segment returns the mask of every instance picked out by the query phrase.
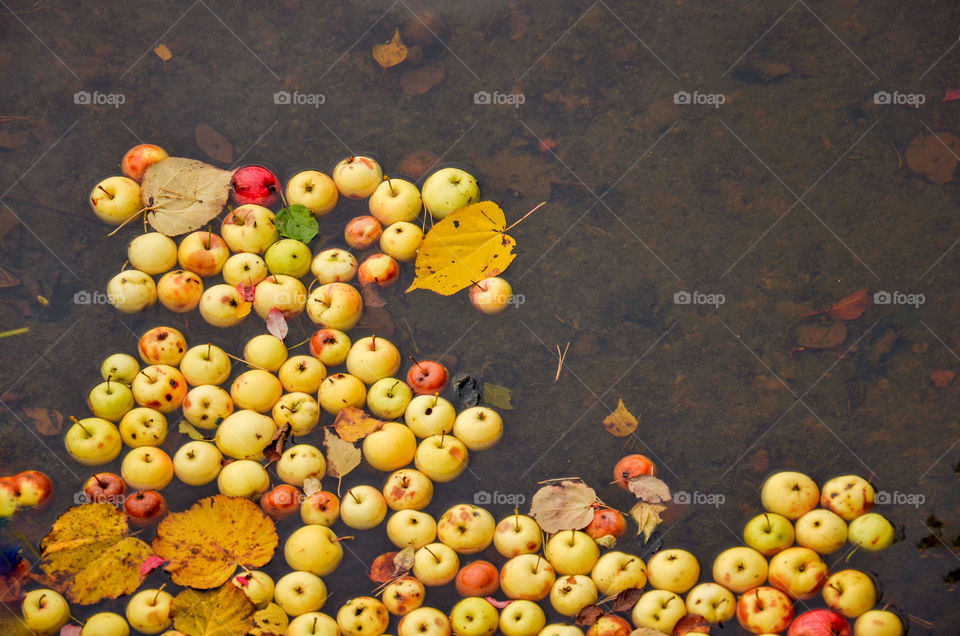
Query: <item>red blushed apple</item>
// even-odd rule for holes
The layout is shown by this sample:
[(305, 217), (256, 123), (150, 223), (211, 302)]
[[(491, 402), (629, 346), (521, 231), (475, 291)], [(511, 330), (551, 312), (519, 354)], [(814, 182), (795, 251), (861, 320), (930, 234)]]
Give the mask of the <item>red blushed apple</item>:
[(126, 483), (119, 474), (107, 472), (93, 474), (85, 483), (83, 488), (89, 503), (110, 503), (116, 506), (121, 506), (127, 489)]
[(362, 284), (369, 284), (374, 283), (383, 288), (389, 287), (399, 280), (400, 271), (398, 262), (392, 257), (386, 254), (378, 253), (367, 257), (360, 265), (357, 272), (357, 275)]
[(283, 519), (291, 516), (299, 511), (304, 497), (300, 490), (293, 486), (288, 484), (281, 484), (261, 496), (260, 505), (264, 512), (271, 517), (275, 519)]
[(152, 165), (168, 157), (167, 151), (153, 144), (140, 144), (128, 150), (123, 157), (120, 163), (121, 170), (124, 175), (138, 182), (142, 181), (145, 171)]
[(478, 560), (465, 565), (460, 569), (455, 578), (455, 586), (458, 594), (463, 597), (477, 596), (481, 597), (494, 595), (499, 588), (499, 573), (496, 567), (488, 561)]
[(621, 617), (611, 614), (600, 616), (586, 633), (589, 636), (629, 636), (633, 629), (629, 622)]
[(848, 622), (842, 615), (827, 609), (817, 609), (809, 611), (797, 616), (787, 632), (787, 636), (851, 636), (851, 629)]
[(253, 204), (270, 207), (276, 204), (279, 200), (280, 184), (275, 174), (265, 167), (258, 165), (249, 165), (239, 169), (233, 174), (231, 194), (234, 201), (240, 204)]
[(600, 509), (596, 511), (592, 520), (584, 530), (589, 536), (596, 540), (601, 537), (610, 535), (616, 538), (622, 536), (626, 529), (626, 522), (622, 514), (615, 510), (611, 509)]
[(414, 364), (409, 370), (406, 376), (406, 382), (417, 395), (431, 395), (442, 391), (449, 379), (449, 373), (445, 366), (438, 362), (430, 360), (424, 360), (420, 361), (414, 360)]
[(352, 248), (359, 251), (367, 249), (379, 241), (382, 231), (382, 225), (375, 217), (367, 215), (352, 218), (346, 225), (344, 233), (345, 239), (348, 245)]
[(140, 527), (148, 527), (156, 524), (167, 514), (168, 510), (167, 502), (163, 495), (154, 490), (144, 490), (132, 493), (124, 500), (123, 505), (124, 511), (133, 525)]
[(12, 478), (18, 493), (17, 497), (20, 506), (33, 506), (40, 509), (44, 508), (51, 502), (54, 486), (52, 480), (44, 473), (35, 470), (21, 471)]
[(619, 460), (615, 466), (613, 471), (614, 481), (623, 489), (629, 491), (629, 486), (628, 482), (632, 479), (639, 476), (646, 475), (656, 476), (657, 473), (655, 464), (650, 459), (643, 455), (639, 454), (632, 454), (626, 456)]
[(219, 235), (208, 231), (196, 231), (184, 237), (178, 248), (178, 261), (181, 267), (195, 273), (204, 278), (213, 276), (219, 273), (230, 254), (228, 246)]

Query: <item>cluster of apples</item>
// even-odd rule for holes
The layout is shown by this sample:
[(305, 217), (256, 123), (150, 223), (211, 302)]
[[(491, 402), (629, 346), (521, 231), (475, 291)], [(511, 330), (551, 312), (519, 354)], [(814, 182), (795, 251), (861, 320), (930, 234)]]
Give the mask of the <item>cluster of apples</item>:
[(6, 519), (12, 517), (18, 509), (23, 507), (42, 508), (49, 503), (53, 493), (53, 482), (46, 474), (35, 470), (26, 470), (11, 476), (0, 477), (0, 519)]
[[(349, 330), (362, 316), (363, 298), (349, 282), (356, 277), (362, 285), (391, 286), (399, 280), (401, 264), (415, 259), (424, 236), (420, 227), (412, 223), (424, 208), (436, 219), (479, 199), (479, 189), (475, 177), (458, 168), (442, 168), (425, 179), (422, 192), (409, 180), (385, 178), (378, 162), (368, 156), (351, 156), (337, 163), (331, 177), (317, 170), (300, 171), (289, 180), (284, 191), (286, 205), (302, 205), (319, 218), (334, 210), (340, 197), (366, 199), (370, 214), (354, 217), (345, 225), (344, 240), (357, 253), (380, 247), (360, 261), (347, 249), (326, 249), (314, 255), (307, 244), (291, 238), (280, 239), (271, 207), (279, 205), (281, 186), (275, 174), (261, 165), (244, 166), (233, 173), (231, 195), (236, 205), (223, 218), (219, 235), (210, 231), (193, 231), (178, 243), (160, 232), (148, 232), (133, 239), (128, 246), (130, 268), (115, 275), (107, 284), (108, 301), (123, 313), (136, 313), (158, 301), (173, 312), (186, 313), (198, 308), (203, 319), (211, 325), (228, 328), (241, 322), (253, 310), (264, 320), (274, 308), (290, 320), (305, 312), (314, 324)], [(115, 226), (137, 215), (142, 206), (139, 182), (149, 166), (168, 157), (167, 151), (155, 145), (141, 144), (128, 151), (120, 163), (124, 176), (111, 176), (95, 185), (89, 202), (96, 216)], [(505, 280), (495, 277), (471, 287), (470, 302), (485, 314), (504, 311), (512, 290)], [(311, 273), (320, 285), (310, 293), (300, 279)], [(205, 280), (222, 275), (223, 282), (205, 286)]]
[[(698, 583), (701, 568), (694, 555), (684, 550), (672, 549), (658, 552), (647, 562), (648, 580), (657, 589), (644, 594), (632, 610), (635, 625), (669, 633), (686, 613), (698, 614), (709, 622), (723, 622), (736, 617), (741, 626), (753, 634), (777, 634), (786, 631), (789, 636), (814, 636), (831, 633), (840, 636), (901, 636), (905, 631), (896, 613), (874, 608), (879, 594), (872, 578), (859, 570), (846, 569), (832, 573), (822, 556), (840, 551), (848, 542), (868, 551), (883, 550), (895, 540), (895, 528), (881, 515), (871, 512), (875, 492), (870, 482), (851, 474), (828, 480), (821, 490), (810, 476), (790, 471), (773, 474), (764, 482), (760, 497), (766, 511), (748, 521), (742, 533), (745, 545), (726, 549), (715, 558), (712, 568), (714, 582)], [(808, 600), (820, 595), (829, 609), (814, 609), (795, 616), (794, 602)], [(847, 619), (857, 619), (852, 631)]]

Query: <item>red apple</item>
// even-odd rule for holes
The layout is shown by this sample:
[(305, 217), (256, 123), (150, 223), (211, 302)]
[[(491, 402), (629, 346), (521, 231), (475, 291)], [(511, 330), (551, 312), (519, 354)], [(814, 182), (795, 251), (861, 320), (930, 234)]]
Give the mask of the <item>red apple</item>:
[(389, 287), (399, 280), (400, 270), (398, 262), (391, 256), (380, 253), (370, 255), (358, 266), (357, 275), (362, 284), (369, 284), (374, 283), (383, 288)]
[(85, 483), (83, 489), (87, 497), (88, 503), (110, 503), (117, 506), (122, 504), (127, 488), (126, 484), (120, 475), (109, 472), (103, 472), (92, 475)]
[(754, 634), (773, 633), (780, 633), (789, 626), (794, 616), (793, 602), (788, 596), (778, 589), (766, 586), (761, 586), (745, 592), (738, 600), (736, 611), (737, 620), (744, 629)]
[(584, 530), (590, 536), (595, 540), (607, 535), (611, 535), (616, 538), (622, 536), (626, 529), (626, 521), (622, 514), (613, 509), (600, 509), (596, 511), (592, 520)]
[(28, 470), (16, 474), (13, 479), (17, 492), (17, 499), (20, 506), (33, 506), (39, 508), (43, 508), (50, 503), (54, 488), (52, 480), (44, 473), (33, 470)]
[(851, 629), (847, 620), (841, 615), (833, 611), (825, 609), (818, 609), (809, 611), (797, 616), (787, 632), (787, 636), (851, 636)]
[(262, 495), (260, 501), (260, 506), (266, 514), (275, 519), (283, 519), (289, 517), (298, 512), (304, 497), (300, 490), (293, 486), (288, 484), (281, 484), (270, 490)]
[(359, 251), (367, 249), (379, 241), (380, 236), (382, 232), (382, 225), (375, 217), (367, 215), (352, 218), (346, 225), (344, 233), (345, 239), (348, 245), (352, 248)]
[(249, 165), (239, 169), (233, 174), (231, 194), (234, 201), (240, 204), (255, 204), (267, 207), (275, 205), (279, 200), (280, 185), (276, 176), (268, 169), (259, 165)]
[(485, 560), (478, 560), (467, 564), (460, 569), (455, 578), (455, 586), (458, 594), (463, 597), (478, 596), (482, 597), (494, 595), (499, 588), (499, 572), (495, 565)]
[(125, 512), (133, 525), (140, 527), (148, 527), (154, 525), (167, 514), (168, 510), (167, 502), (163, 495), (154, 490), (144, 490), (131, 493), (123, 502), (123, 507)]
[(406, 376), (406, 382), (417, 395), (432, 395), (441, 391), (447, 384), (449, 377), (448, 371), (444, 365), (436, 361), (428, 360), (414, 361), (414, 365), (409, 370)]
[(615, 483), (625, 490), (629, 491), (629, 487), (628, 482), (633, 478), (644, 475), (649, 475), (654, 476), (657, 474), (656, 467), (652, 460), (641, 454), (632, 454), (624, 457), (618, 461), (614, 468), (613, 474)]
[(168, 157), (168, 153), (164, 149), (152, 144), (140, 144), (128, 150), (123, 157), (120, 163), (121, 170), (124, 175), (138, 182), (142, 181), (145, 171), (152, 165)]

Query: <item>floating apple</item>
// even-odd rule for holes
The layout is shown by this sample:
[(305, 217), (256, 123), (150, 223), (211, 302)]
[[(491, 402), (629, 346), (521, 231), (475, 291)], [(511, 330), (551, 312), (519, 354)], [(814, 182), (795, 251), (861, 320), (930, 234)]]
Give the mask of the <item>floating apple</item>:
[(738, 621), (743, 628), (752, 633), (757, 634), (780, 633), (787, 629), (794, 617), (794, 611), (792, 599), (778, 589), (772, 587), (760, 586), (745, 593), (738, 599), (736, 614)]
[(391, 224), (384, 229), (380, 238), (380, 250), (385, 254), (391, 256), (399, 262), (409, 262), (415, 259), (423, 239), (423, 232), (419, 226), (405, 221), (400, 221)]
[(795, 527), (796, 541), (798, 545), (810, 548), (823, 555), (834, 553), (846, 544), (848, 531), (846, 522), (840, 516), (828, 509), (818, 508), (806, 513), (796, 520)]
[(200, 276), (193, 272), (181, 269), (166, 272), (156, 284), (156, 296), (164, 307), (176, 313), (186, 313), (191, 311), (199, 305), (204, 291), (204, 285)]
[(851, 521), (848, 528), (848, 539), (853, 543), (869, 551), (877, 551), (885, 549), (894, 542), (896, 533), (892, 524), (884, 517), (878, 513), (866, 513)]
[(313, 257), (309, 247), (304, 243), (298, 240), (287, 238), (283, 238), (270, 245), (264, 254), (264, 259), (271, 274), (284, 275), (297, 278), (305, 276), (310, 270)]
[(463, 598), (451, 609), (450, 618), (450, 624), (454, 634), (458, 636), (491, 636), (496, 633), (499, 625), (499, 615), (497, 609), (481, 595), (469, 595), (471, 598)]
[(277, 603), (283, 610), (287, 614), (293, 617), (320, 610), (324, 605), (327, 597), (327, 588), (320, 577), (310, 572), (302, 571), (295, 571), (287, 574), (277, 580), (274, 589), (274, 597)]
[(598, 597), (598, 591), (594, 582), (589, 576), (579, 575), (566, 575), (555, 580), (549, 595), (551, 605), (556, 612), (565, 616), (575, 616), (584, 608), (595, 603)]
[(345, 227), (344, 234), (345, 240), (350, 247), (358, 251), (361, 251), (369, 248), (378, 242), (382, 231), (381, 223), (373, 216), (365, 215), (355, 217), (348, 221)]
[(169, 628), (172, 624), (171, 607), (173, 600), (173, 596), (162, 589), (146, 589), (138, 592), (127, 602), (125, 614), (130, 626), (139, 632), (146, 634), (157, 634)]
[(324, 250), (315, 255), (311, 263), (311, 272), (321, 285), (335, 282), (348, 282), (355, 277), (358, 267), (358, 263), (356, 257), (345, 249), (334, 248)]
[(161, 274), (175, 267), (177, 263), (177, 245), (172, 239), (158, 232), (148, 232), (134, 238), (128, 245), (127, 252), (127, 258), (133, 268), (151, 275)]
[(254, 288), (260, 282), (270, 274), (266, 263), (260, 255), (247, 252), (240, 252), (231, 255), (224, 264), (221, 274), (226, 284), (236, 287)]
[(45, 473), (34, 470), (20, 471), (12, 477), (16, 493), (16, 500), (19, 507), (34, 507), (42, 509), (50, 503), (54, 488), (53, 481)]
[(611, 551), (602, 555), (595, 564), (591, 572), (591, 576), (597, 585), (599, 592), (605, 596), (615, 595), (626, 589), (633, 588), (643, 588), (647, 581), (647, 574), (646, 567), (642, 559), (638, 556), (620, 551)]
[(478, 506), (467, 504), (457, 504), (444, 512), (437, 524), (437, 536), (441, 542), (451, 547), (460, 554), (472, 554), (480, 552), (487, 548), (493, 541), (496, 525), (494, 518), (484, 509)]
[(399, 369), (401, 358), (399, 351), (392, 343), (385, 339), (375, 336), (362, 338), (354, 342), (346, 358), (346, 365), (348, 372), (367, 384), (371, 384), (383, 378), (391, 376)]
[(856, 621), (854, 627), (854, 636), (901, 636), (905, 633), (902, 622), (898, 616), (892, 612), (884, 610), (871, 610), (861, 615)]
[(122, 438), (116, 426), (111, 422), (102, 418), (93, 417), (80, 420), (73, 418), (74, 424), (70, 427), (65, 435), (65, 445), (68, 452), (74, 460), (83, 465), (92, 466), (104, 464), (114, 460), (119, 454), (123, 446)]
[(168, 513), (168, 505), (162, 494), (155, 490), (143, 490), (132, 493), (123, 500), (123, 509), (131, 523), (137, 527), (146, 528), (156, 524)]
[[(199, 308), (202, 318), (209, 324), (216, 327), (230, 327), (240, 323), (250, 312), (252, 306), (235, 287), (224, 284), (217, 284), (203, 292), (199, 302)], [(259, 284), (263, 285), (265, 281)]]
[(405, 509), (420, 510), (426, 507), (431, 502), (434, 490), (433, 484), (430, 478), (425, 474), (415, 469), (405, 468), (393, 472), (387, 479), (383, 488), (384, 499), (392, 510), (401, 510)]
[(130, 447), (149, 446), (159, 446), (165, 441), (167, 434), (167, 421), (164, 415), (154, 409), (143, 407), (138, 407), (127, 412), (120, 420), (118, 428), (125, 444)]
[(386, 377), (378, 380), (371, 385), (368, 391), (366, 401), (368, 409), (375, 417), (387, 420), (397, 419), (403, 415), (411, 399), (413, 394), (409, 386), (396, 378)]
[(121, 465), (121, 474), (128, 485), (134, 489), (143, 490), (161, 490), (167, 486), (174, 476), (174, 467), (171, 459), (167, 453), (160, 448), (148, 446), (133, 448), (124, 458)]
[(111, 225), (118, 225), (138, 214), (142, 206), (140, 185), (133, 179), (122, 176), (111, 176), (99, 182), (90, 193), (89, 201), (94, 214), (103, 221)]
[(183, 238), (178, 248), (178, 262), (182, 268), (193, 272), (205, 278), (219, 274), (230, 253), (229, 248), (220, 236), (208, 231), (195, 231)]
[(647, 574), (650, 585), (661, 590), (667, 590), (679, 594), (687, 592), (698, 580), (700, 573), (700, 566), (695, 556), (686, 550), (678, 549), (668, 549), (657, 552), (647, 562)]
[(443, 612), (431, 607), (419, 607), (401, 618), (397, 626), (397, 636), (450, 636), (452, 632), (449, 619)]
[(468, 452), (463, 443), (451, 435), (440, 434), (427, 437), (418, 445), (414, 459), (415, 467), (436, 482), (446, 482), (454, 480), (466, 469), (468, 462)]
[(227, 417), (234, 412), (234, 403), (228, 392), (218, 386), (211, 384), (197, 386), (190, 390), (185, 397), (181, 407), (184, 418), (191, 424), (202, 429), (214, 429)]
[(442, 543), (432, 543), (416, 550), (414, 558), (413, 575), (427, 586), (440, 586), (448, 583), (454, 579), (459, 568), (459, 558), (455, 550)]
[(714, 580), (736, 594), (741, 594), (766, 582), (768, 567), (767, 562), (763, 555), (750, 547), (738, 546), (722, 551), (714, 561), (712, 573)]
[(466, 447), (472, 451), (488, 450), (498, 443), (502, 436), (503, 430), (502, 417), (495, 411), (485, 406), (474, 406), (466, 409), (457, 414), (454, 420), (452, 430), (455, 437), (463, 442)]
[(795, 531), (792, 523), (784, 516), (774, 513), (763, 513), (752, 518), (744, 527), (743, 538), (745, 543), (765, 556), (771, 556), (793, 545), (795, 538)]
[(157, 299), (157, 288), (152, 278), (144, 272), (135, 269), (131, 269), (120, 272), (109, 281), (107, 287), (108, 302), (120, 312), (129, 314), (136, 313), (155, 303)]
[(338, 190), (333, 180), (327, 174), (314, 170), (306, 170), (295, 174), (288, 182), (286, 188), (286, 198), (289, 205), (302, 205), (311, 210), (315, 216), (322, 216), (335, 209), (339, 196)]
[(103, 380), (111, 379), (125, 384), (130, 385), (140, 369), (139, 361), (131, 355), (123, 353), (116, 353), (105, 358), (101, 366), (101, 376)]
[(383, 177), (382, 170), (378, 162), (370, 157), (354, 155), (339, 162), (335, 167), (332, 174), (333, 180), (339, 192), (350, 199), (358, 199), (370, 197), (381, 182)]
[(491, 596), (496, 593), (499, 588), (499, 573), (495, 565), (486, 560), (476, 560), (465, 565), (459, 570), (455, 580), (455, 586), (458, 594), (464, 597), (474, 596), (478, 597)]
[(878, 595), (877, 588), (871, 577), (861, 571), (853, 569), (846, 569), (834, 573), (827, 580), (822, 590), (822, 595), (828, 607), (848, 618), (856, 618), (868, 611), (876, 604)]
[(733, 618), (736, 613), (736, 599), (731, 591), (719, 584), (710, 582), (697, 585), (688, 592), (686, 599), (686, 608), (688, 613), (701, 616), (709, 623), (723, 623)]
[(285, 449), (277, 463), (276, 468), (278, 477), (286, 483), (298, 487), (302, 487), (306, 478), (311, 477), (322, 478), (326, 471), (326, 461), (321, 451), (314, 446), (307, 444), (298, 444)]
[(120, 163), (120, 167), (123, 174), (138, 183), (142, 181), (145, 172), (152, 165), (168, 157), (167, 151), (160, 147), (153, 144), (140, 144), (133, 147), (125, 153)]
[(318, 403), (327, 412), (335, 415), (343, 408), (347, 406), (362, 408), (365, 402), (366, 394), (366, 389), (362, 381), (353, 375), (344, 373), (337, 373), (329, 376), (322, 381), (318, 393)]
[(624, 457), (619, 460), (614, 467), (613, 474), (614, 482), (623, 489), (629, 492), (629, 481), (634, 478), (645, 475), (657, 476), (656, 467), (652, 460), (641, 454), (632, 454)]
[(274, 223), (275, 215), (269, 208), (257, 204), (244, 204), (232, 210), (225, 216), (221, 226), (221, 236), (231, 251), (256, 254), (262, 254), (280, 238)]
[(109, 503), (118, 506), (122, 504), (127, 487), (121, 476), (114, 473), (106, 472), (102, 472), (92, 475), (84, 484), (83, 489), (88, 502), (93, 503)]
[(823, 486), (820, 501), (820, 505), (832, 511), (847, 521), (851, 521), (857, 517), (869, 511), (874, 505), (875, 490), (871, 484), (861, 477), (854, 475), (845, 475), (827, 481)]
[(400, 268), (398, 262), (392, 257), (386, 254), (377, 253), (369, 256), (360, 264), (357, 272), (357, 276), (362, 285), (374, 284), (382, 288), (386, 288), (391, 286), (399, 280), (400, 272)]
[(349, 336), (342, 331), (336, 329), (325, 328), (317, 330), (310, 340), (309, 346), (311, 354), (316, 357), (327, 367), (336, 366), (344, 362), (352, 346)]
[(303, 312), (307, 299), (306, 288), (297, 278), (282, 274), (274, 274), (269, 276), (255, 286), (253, 308), (262, 319), (266, 320), (271, 309), (277, 309), (282, 312), (285, 319), (292, 320)]
[(353, 529), (365, 530), (375, 527), (381, 523), (386, 516), (387, 508), (386, 502), (380, 491), (370, 485), (359, 485), (353, 487), (345, 493), (341, 501), (340, 517), (344, 524)]
[(341, 330), (348, 330), (355, 326), (362, 316), (363, 312), (363, 301), (359, 291), (353, 287), (345, 283), (334, 282), (320, 286), (311, 292), (306, 301), (306, 312), (313, 323), (324, 327)]
[(386, 527), (388, 537), (395, 546), (402, 549), (409, 546), (418, 549), (435, 541), (437, 536), (437, 523), (429, 514), (417, 510), (407, 509), (398, 511), (389, 518)]
[(536, 521), (530, 517), (517, 512), (513, 515), (504, 518), (498, 522), (494, 535), (494, 546), (501, 555), (510, 558), (523, 554), (535, 553), (540, 550), (542, 539), (542, 532)]
[(826, 609), (818, 609), (805, 612), (796, 617), (787, 632), (787, 636), (852, 636), (849, 624), (845, 618), (837, 613)]
[(786, 471), (777, 473), (769, 477), (764, 483), (761, 490), (761, 496), (762, 504), (767, 511), (777, 513), (792, 521), (797, 519), (807, 512), (815, 508), (820, 500), (820, 492), (815, 482), (808, 476), (798, 472)]
[(411, 400), (404, 414), (404, 421), (419, 438), (425, 438), (430, 436), (448, 433), (452, 431), (456, 416), (455, 408), (449, 401), (436, 395), (418, 395)]
[(800, 547), (791, 547), (775, 555), (770, 559), (768, 571), (769, 584), (789, 594), (791, 598), (801, 600), (810, 598), (816, 595), (823, 586), (830, 573), (827, 565), (816, 552), (808, 548)]
[(278, 520), (287, 518), (292, 516), (300, 510), (301, 504), (304, 498), (303, 493), (297, 488), (289, 484), (280, 484), (262, 495), (260, 501), (260, 507), (266, 514), (273, 518)]
[(204, 485), (211, 482), (218, 477), (221, 469), (222, 455), (215, 445), (206, 441), (197, 440), (185, 443), (178, 449), (173, 458), (174, 474), (183, 482), (189, 485), (197, 486)]
[(223, 466), (217, 478), (218, 490), (222, 495), (243, 497), (253, 499), (257, 498), (270, 487), (270, 477), (265, 468), (255, 460), (240, 459), (228, 463)]
[(70, 608), (65, 598), (53, 589), (42, 588), (29, 591), (24, 596), (21, 602), (21, 609), (24, 626), (33, 633), (43, 636), (59, 633), (60, 629), (70, 620)]
[(220, 347), (208, 343), (203, 345), (198, 345), (187, 350), (180, 362), (179, 369), (188, 383), (194, 387), (202, 385), (219, 385), (227, 380), (230, 374), (232, 366), (229, 355)]
[(449, 373), (444, 365), (439, 362), (431, 360), (413, 360), (413, 364), (408, 371), (406, 377), (406, 382), (417, 395), (430, 395), (441, 392), (449, 380)]
[(455, 210), (479, 201), (479, 187), (475, 178), (465, 171), (457, 168), (447, 167), (438, 170), (431, 174), (424, 182), (421, 193), (423, 204), (427, 211), (436, 219), (442, 219)]
[(130, 387), (135, 400), (139, 405), (155, 409), (165, 414), (177, 410), (181, 406), (188, 389), (187, 383), (183, 375), (177, 368), (168, 365), (156, 364), (143, 368), (134, 379)]
[(182, 332), (174, 328), (162, 326), (150, 329), (141, 336), (138, 342), (138, 351), (141, 358), (147, 365), (160, 364), (175, 366), (180, 363), (187, 349), (187, 342)]
[(510, 303), (514, 301), (512, 286), (502, 278), (493, 276), (474, 283), (469, 289), (469, 300), (475, 308), (485, 314), (494, 315), (501, 313), (507, 309)]
[(383, 602), (389, 613), (396, 616), (403, 616), (422, 605), (425, 594), (424, 584), (412, 576), (403, 576), (392, 581), (384, 588), (382, 596)]
[(500, 586), (505, 595), (511, 599), (522, 599), (537, 601), (547, 597), (556, 577), (555, 569), (547, 560), (536, 554), (521, 554), (506, 561), (500, 572)]
[(280, 184), (273, 172), (263, 166), (257, 165), (249, 165), (240, 168), (234, 172), (231, 182), (231, 196), (234, 201), (242, 205), (251, 204), (263, 206), (275, 206), (279, 201)]
[(595, 541), (608, 536), (616, 539), (622, 536), (626, 530), (626, 521), (623, 515), (614, 509), (597, 509), (592, 520), (584, 530)]
[(506, 636), (524, 636), (538, 633), (546, 625), (546, 617), (542, 608), (534, 602), (522, 599), (513, 601), (501, 612), (499, 629)]
[(333, 493), (326, 491), (317, 491), (306, 497), (301, 505), (300, 511), (301, 519), (305, 524), (312, 524), (326, 526), (330, 526), (334, 524), (339, 517), (340, 503), (339, 498)]

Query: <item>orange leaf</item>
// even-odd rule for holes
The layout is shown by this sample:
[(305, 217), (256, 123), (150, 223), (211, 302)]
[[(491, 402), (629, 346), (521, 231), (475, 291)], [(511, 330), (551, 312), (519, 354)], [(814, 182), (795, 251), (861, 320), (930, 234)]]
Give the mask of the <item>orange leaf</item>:
[(605, 429), (611, 434), (617, 437), (624, 437), (634, 432), (638, 425), (637, 419), (626, 408), (622, 399), (619, 399), (618, 405), (614, 411), (605, 417), (602, 423)]
[(168, 47), (164, 44), (160, 44), (154, 48), (154, 53), (163, 61), (169, 61), (172, 57), (172, 53)]
[(804, 316), (812, 316), (826, 313), (828, 316), (837, 320), (853, 320), (858, 318), (869, 308), (874, 304), (872, 298), (869, 294), (867, 288), (863, 288), (845, 297), (836, 303), (823, 310), (802, 315)]
[(347, 406), (341, 409), (337, 414), (334, 426), (339, 437), (346, 442), (353, 443), (380, 429), (386, 423), (369, 415), (359, 408)]
[(58, 435), (61, 432), (63, 424), (63, 416), (59, 411), (42, 408), (24, 407), (24, 413), (33, 423), (40, 434), (46, 436)]
[(375, 60), (384, 68), (388, 68), (396, 65), (405, 60), (408, 54), (407, 48), (400, 39), (399, 30), (396, 30), (392, 40), (388, 43), (375, 45), (372, 53)]

